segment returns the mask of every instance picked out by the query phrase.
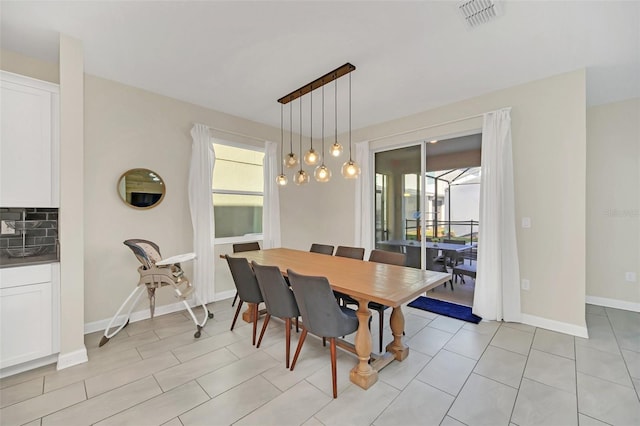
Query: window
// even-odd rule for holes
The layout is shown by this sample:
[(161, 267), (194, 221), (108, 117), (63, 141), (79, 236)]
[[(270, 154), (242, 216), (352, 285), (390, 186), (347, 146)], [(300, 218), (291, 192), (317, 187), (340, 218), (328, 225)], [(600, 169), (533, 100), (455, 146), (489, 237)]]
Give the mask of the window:
[(245, 147), (219, 143), (213, 143), (216, 159), (213, 174), (213, 184), (212, 188), (215, 222), (215, 234), (216, 240), (224, 238), (225, 243), (250, 239), (254, 240), (262, 238), (262, 220), (263, 198), (263, 164), (264, 152), (259, 148)]

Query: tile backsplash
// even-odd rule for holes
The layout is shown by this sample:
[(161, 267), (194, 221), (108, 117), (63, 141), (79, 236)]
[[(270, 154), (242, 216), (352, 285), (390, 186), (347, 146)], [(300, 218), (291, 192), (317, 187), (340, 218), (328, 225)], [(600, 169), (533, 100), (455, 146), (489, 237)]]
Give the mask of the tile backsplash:
[(0, 258), (2, 264), (11, 265), (25, 263), (31, 263), (35, 261), (53, 261), (58, 260), (58, 208), (0, 208), (0, 219), (2, 226), (2, 231), (0, 235)]

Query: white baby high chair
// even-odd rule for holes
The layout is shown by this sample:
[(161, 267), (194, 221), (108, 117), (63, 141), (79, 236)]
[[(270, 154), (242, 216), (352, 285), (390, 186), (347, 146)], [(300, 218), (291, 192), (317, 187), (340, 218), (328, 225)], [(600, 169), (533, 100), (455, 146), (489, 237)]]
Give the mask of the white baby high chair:
[[(110, 322), (99, 344), (100, 348), (120, 331), (129, 324), (130, 315), (146, 287), (149, 299), (151, 319), (154, 317), (155, 305), (155, 292), (157, 288), (170, 285), (179, 299), (183, 302), (197, 328), (194, 337), (198, 339), (201, 335), (201, 330), (205, 325), (208, 319), (214, 316), (194, 292), (195, 289), (181, 269), (180, 262), (190, 261), (196, 257), (194, 253), (184, 254), (162, 259), (158, 245), (150, 241), (141, 239), (129, 239), (124, 242), (133, 252), (142, 265), (137, 269), (141, 277), (136, 287), (126, 299), (120, 307)], [(203, 320), (199, 323), (187, 301), (191, 294), (195, 296), (196, 302), (202, 306), (205, 312)], [(130, 304), (125, 321), (114, 331), (110, 333), (109, 331), (122, 312), (133, 298), (133, 303)]]

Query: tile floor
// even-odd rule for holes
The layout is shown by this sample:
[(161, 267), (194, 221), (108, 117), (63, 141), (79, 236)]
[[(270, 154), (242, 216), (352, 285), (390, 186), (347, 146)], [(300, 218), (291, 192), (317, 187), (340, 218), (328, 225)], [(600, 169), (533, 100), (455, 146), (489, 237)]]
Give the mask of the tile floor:
[[(352, 354), (338, 351), (338, 399), (332, 399), (328, 348), (323, 348), (319, 339), (308, 337), (294, 372), (284, 369), (284, 323), (272, 320), (260, 350), (250, 344), (251, 327), (243, 322), (232, 332), (228, 331), (233, 313), (229, 300), (210, 305), (216, 317), (208, 323), (200, 340), (193, 339), (194, 326), (187, 316), (181, 312), (131, 324), (102, 348), (96, 347), (102, 332), (85, 336), (90, 362), (59, 371), (51, 365), (0, 380), (0, 424), (5, 425), (233, 425), (478, 425), (640, 425), (640, 313), (587, 305), (588, 340), (519, 324), (485, 322), (475, 325), (406, 307), (406, 340), (412, 351), (407, 361), (394, 362), (380, 373), (378, 382), (367, 392), (349, 382), (348, 373), (355, 362)], [(294, 332), (293, 348), (298, 340)]]

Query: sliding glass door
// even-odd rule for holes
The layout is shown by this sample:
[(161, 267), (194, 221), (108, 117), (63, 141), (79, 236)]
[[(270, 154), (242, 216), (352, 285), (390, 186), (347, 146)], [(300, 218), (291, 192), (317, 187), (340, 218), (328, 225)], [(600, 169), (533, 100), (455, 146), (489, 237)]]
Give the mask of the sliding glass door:
[[(423, 165), (422, 144), (375, 153), (375, 248), (391, 251), (404, 251), (402, 243), (408, 240), (415, 240), (417, 249), (422, 232), (421, 214), (423, 201), (422, 193), (423, 181), (420, 176)], [(417, 258), (412, 266), (420, 267), (419, 257), (419, 250)]]
[[(375, 247), (379, 249), (404, 252), (407, 256), (407, 265), (420, 268), (425, 264), (425, 243), (439, 242), (472, 244), (477, 242), (478, 231), (481, 145), (481, 134), (476, 134), (439, 141), (421, 142), (405, 147), (375, 153)], [(431, 246), (429, 255), (434, 254)]]

